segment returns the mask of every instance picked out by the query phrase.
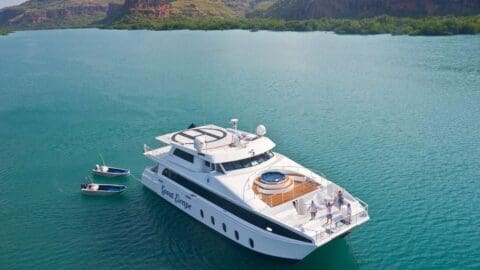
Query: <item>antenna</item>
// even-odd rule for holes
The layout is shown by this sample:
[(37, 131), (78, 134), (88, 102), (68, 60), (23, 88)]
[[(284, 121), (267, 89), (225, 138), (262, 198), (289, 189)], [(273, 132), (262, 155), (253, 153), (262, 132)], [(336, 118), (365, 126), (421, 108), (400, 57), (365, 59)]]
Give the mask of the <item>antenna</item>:
[(106, 165), (103, 158), (102, 154), (99, 154), (103, 163), (104, 166), (106, 166)]
[(234, 128), (236, 132), (237, 130), (237, 128), (239, 120), (235, 118), (230, 120), (230, 125), (231, 123), (233, 130)]

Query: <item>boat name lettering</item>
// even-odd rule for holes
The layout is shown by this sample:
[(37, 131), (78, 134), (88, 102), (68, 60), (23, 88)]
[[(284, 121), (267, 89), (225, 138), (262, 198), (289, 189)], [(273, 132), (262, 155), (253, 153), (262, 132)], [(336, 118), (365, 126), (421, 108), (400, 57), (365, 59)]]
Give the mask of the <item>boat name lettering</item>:
[(182, 205), (185, 210), (193, 208), (192, 207), (192, 205), (188, 202), (186, 200), (182, 199), (180, 194), (172, 192), (166, 189), (164, 185), (162, 185), (161, 190), (162, 197), (163, 196), (167, 196), (173, 200), (174, 200), (175, 203)]

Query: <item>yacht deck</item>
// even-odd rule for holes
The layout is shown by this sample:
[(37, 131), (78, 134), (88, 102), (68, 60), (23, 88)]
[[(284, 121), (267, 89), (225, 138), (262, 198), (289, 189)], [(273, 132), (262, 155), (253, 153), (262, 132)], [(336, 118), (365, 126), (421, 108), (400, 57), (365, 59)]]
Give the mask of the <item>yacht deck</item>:
[(360, 202), (346, 201), (352, 205), (352, 216), (348, 217), (346, 208), (344, 206), (341, 211), (337, 206), (332, 207), (332, 222), (326, 223), (327, 210), (325, 205), (319, 205), (319, 209), (316, 216), (312, 221), (310, 218), (310, 213), (298, 214), (294, 207), (276, 214), (274, 218), (306, 234), (314, 239), (317, 244), (327, 242), (331, 239), (347, 232), (365, 222), (369, 219), (368, 213), (364, 207)]
[(278, 194), (265, 194), (260, 192), (257, 185), (253, 183), (252, 189), (257, 197), (261, 199), (265, 203), (271, 207), (274, 207), (281, 204), (295, 199), (318, 189), (322, 186), (314, 181), (308, 181), (304, 182), (294, 181), (293, 184), (293, 189), (289, 191)]

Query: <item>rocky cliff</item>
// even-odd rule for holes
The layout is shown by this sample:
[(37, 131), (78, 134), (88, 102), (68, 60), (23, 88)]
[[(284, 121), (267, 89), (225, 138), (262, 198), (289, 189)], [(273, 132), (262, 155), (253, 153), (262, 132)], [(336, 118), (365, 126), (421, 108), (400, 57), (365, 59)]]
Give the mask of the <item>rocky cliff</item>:
[(143, 15), (151, 17), (162, 18), (228, 18), (243, 17), (249, 11), (253, 9), (256, 5), (265, 1), (266, 0), (126, 0), (124, 8), (127, 14), (134, 15)]
[(0, 28), (21, 29), (85, 27), (111, 23), (126, 18), (146, 18), (151, 21), (157, 21), (165, 19), (177, 19), (188, 18), (201, 19), (205, 18), (226, 19), (250, 17), (293, 19), (332, 18), (361, 18), (382, 15), (418, 17), (444, 15), (471, 15), (480, 14), (480, 0), (31, 0), (17, 6), (6, 8), (0, 10)]
[(62, 27), (83, 27), (94, 24), (105, 18), (109, 9), (109, 5), (116, 4), (123, 4), (123, 0), (31, 0), (20, 5), (12, 7), (8, 7), (0, 10), (0, 26), (15, 29), (55, 28)]
[(480, 0), (277, 0), (272, 6), (262, 13), (251, 13), (256, 16), (292, 19), (325, 18), (361, 18), (382, 15), (418, 17), (425, 16), (464, 15), (474, 15), (480, 13)]

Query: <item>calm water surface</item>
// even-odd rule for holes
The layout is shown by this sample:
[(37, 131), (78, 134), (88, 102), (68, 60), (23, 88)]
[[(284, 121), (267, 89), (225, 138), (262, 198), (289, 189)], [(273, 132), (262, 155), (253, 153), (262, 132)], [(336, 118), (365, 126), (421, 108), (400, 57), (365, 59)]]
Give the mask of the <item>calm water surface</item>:
[[(480, 40), (480, 36), (428, 37), (388, 36), (342, 36), (329, 33), (286, 33), (233, 31), (209, 32), (174, 31), (169, 32), (81, 30), (19, 32), (0, 39), (0, 269), (51, 268), (206, 269), (421, 269), (480, 268)], [(240, 128), (253, 131), (257, 124), (265, 124), (269, 135), (278, 145), (276, 149), (309, 167), (320, 171), (370, 204), (371, 221), (348, 236), (320, 248), (298, 264), (290, 264), (252, 253), (196, 222), (144, 188), (133, 178), (120, 181), (130, 189), (119, 198), (88, 198), (80, 195), (79, 186), (94, 164), (100, 162), (99, 153), (111, 164), (131, 168), (136, 178), (151, 163), (141, 155), (143, 142), (155, 147), (154, 136), (187, 127), (191, 122), (227, 125), (232, 116), (240, 119)]]

